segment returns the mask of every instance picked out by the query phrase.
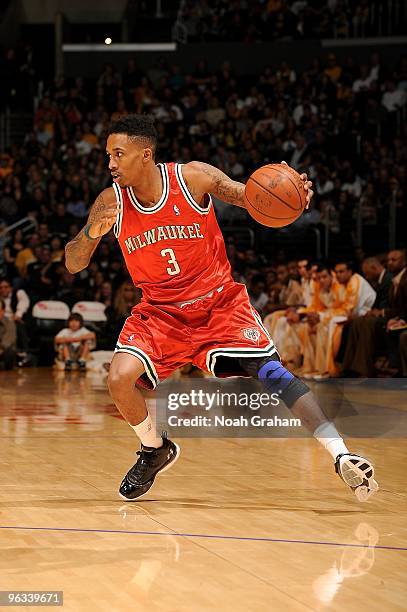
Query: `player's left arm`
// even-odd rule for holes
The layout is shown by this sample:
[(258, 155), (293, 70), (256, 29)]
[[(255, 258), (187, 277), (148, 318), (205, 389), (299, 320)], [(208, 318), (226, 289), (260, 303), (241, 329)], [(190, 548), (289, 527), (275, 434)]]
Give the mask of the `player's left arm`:
[[(240, 207), (245, 208), (244, 192), (245, 188), (244, 184), (233, 180), (220, 170), (212, 165), (203, 162), (193, 161), (183, 165), (183, 175), (189, 190), (194, 198), (199, 204), (205, 193), (209, 193), (223, 201)], [(312, 186), (312, 182), (308, 180), (307, 174), (304, 173), (300, 175), (304, 183), (304, 187), (307, 192), (307, 204), (306, 208), (308, 208), (313, 195)]]
[(223, 201), (241, 207), (245, 208), (244, 195), (245, 185), (230, 178), (223, 172), (217, 168), (204, 162), (193, 161), (184, 165), (182, 171), (185, 180), (186, 180), (188, 188), (196, 202), (200, 203), (203, 197), (207, 192)]

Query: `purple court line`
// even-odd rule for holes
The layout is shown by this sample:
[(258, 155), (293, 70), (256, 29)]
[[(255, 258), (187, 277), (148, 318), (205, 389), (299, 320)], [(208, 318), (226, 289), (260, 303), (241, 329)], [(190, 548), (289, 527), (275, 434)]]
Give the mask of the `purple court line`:
[(0, 526), (0, 529), (21, 530), (58, 531), (85, 533), (109, 533), (135, 535), (180, 536), (181, 537), (215, 539), (227, 540), (282, 543), (305, 544), (344, 547), (366, 548), (401, 551), (406, 551), (407, 547), (386, 546), (378, 545), (372, 546), (361, 544), (333, 542), (280, 539), (261, 537), (251, 537), (222, 535), (164, 532), (137, 531), (119, 530), (96, 529), (62, 528), (40, 527), (10, 526)]

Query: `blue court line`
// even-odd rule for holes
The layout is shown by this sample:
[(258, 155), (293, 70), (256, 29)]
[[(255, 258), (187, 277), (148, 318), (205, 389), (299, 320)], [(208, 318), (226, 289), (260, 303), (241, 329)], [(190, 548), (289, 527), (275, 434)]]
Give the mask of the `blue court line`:
[(242, 541), (287, 543), (332, 546), (343, 547), (368, 548), (376, 549), (402, 551), (406, 551), (407, 547), (386, 546), (382, 545), (369, 546), (364, 544), (301, 540), (281, 539), (262, 537), (250, 537), (221, 535), (201, 534), (174, 532), (161, 532), (139, 531), (96, 529), (65, 528), (13, 526), (0, 526), (0, 529), (20, 530), (55, 531), (86, 533), (98, 533), (136, 535), (179, 536), (177, 537), (198, 538)]

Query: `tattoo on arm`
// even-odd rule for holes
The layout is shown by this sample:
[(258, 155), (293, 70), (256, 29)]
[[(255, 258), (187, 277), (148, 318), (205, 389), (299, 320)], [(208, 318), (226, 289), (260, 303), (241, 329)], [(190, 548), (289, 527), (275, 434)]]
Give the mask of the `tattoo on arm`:
[(245, 185), (231, 179), (224, 173), (220, 170), (208, 164), (200, 163), (199, 166), (200, 171), (207, 175), (209, 179), (209, 186), (208, 191), (221, 200), (245, 208), (244, 193)]
[(74, 274), (86, 268), (97, 246), (101, 239), (101, 237), (91, 240), (87, 237), (85, 232), (93, 222), (97, 220), (105, 208), (105, 202), (102, 194), (100, 194), (95, 201), (90, 211), (88, 221), (85, 227), (81, 229), (79, 233), (65, 246), (65, 264), (69, 272)]
[(102, 216), (106, 208), (106, 205), (103, 197), (103, 193), (99, 194), (90, 210), (88, 221), (90, 224)]

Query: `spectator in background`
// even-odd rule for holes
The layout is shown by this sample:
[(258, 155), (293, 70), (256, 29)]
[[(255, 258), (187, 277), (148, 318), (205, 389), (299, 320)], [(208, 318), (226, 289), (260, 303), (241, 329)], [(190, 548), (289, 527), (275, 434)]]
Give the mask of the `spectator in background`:
[[(296, 280), (290, 277), (288, 266), (284, 264), (280, 264), (277, 268), (277, 280), (271, 290), (270, 301), (267, 307), (268, 312), (283, 311), (289, 307), (299, 305), (303, 303), (303, 297), (300, 283)], [(269, 315), (266, 320), (269, 329), (272, 324), (273, 316)]]
[(109, 342), (112, 347), (115, 346), (116, 340), (124, 324), (125, 320), (131, 313), (133, 307), (141, 301), (141, 293), (140, 289), (136, 288), (131, 280), (125, 280), (119, 287), (116, 292), (114, 299), (113, 306), (107, 307), (105, 311), (108, 321), (108, 332)]
[(34, 253), (35, 249), (40, 245), (40, 239), (38, 233), (34, 233), (29, 237), (27, 246), (19, 251), (16, 257), (15, 262), (15, 267), (17, 268), (19, 275), (23, 278), (25, 278), (28, 264), (36, 261), (36, 257)]
[[(4, 259), (6, 266), (6, 275), (11, 278), (15, 277), (18, 273), (15, 264), (16, 259), (17, 255), (24, 247), (23, 238), (23, 234), (21, 230), (17, 229), (14, 233), (11, 239), (5, 242), (4, 251)], [(1, 226), (1, 220), (0, 223)]]
[(0, 298), (0, 369), (12, 370), (16, 360), (16, 331), (14, 321), (5, 317), (5, 302)]
[(387, 264), (389, 272), (393, 274), (393, 278), (388, 297), (388, 304), (380, 310), (375, 310), (370, 316), (357, 318), (351, 326), (344, 356), (343, 365), (344, 372), (349, 375), (366, 376), (375, 376), (375, 358), (379, 349), (384, 350), (386, 342), (386, 327), (391, 326), (399, 319), (407, 318), (407, 278), (406, 255), (404, 251), (389, 251)]
[(0, 279), (0, 299), (4, 302), (5, 318), (14, 322), (17, 337), (16, 344), (16, 349), (18, 352), (18, 365), (21, 366), (28, 364), (29, 337), (25, 320), (30, 306), (30, 299), (24, 289), (14, 289), (8, 279), (4, 277)]
[(367, 312), (364, 316), (379, 316), (382, 312), (382, 310), (388, 306), (389, 293), (392, 285), (392, 275), (381, 263), (377, 258), (369, 257), (362, 262), (362, 271), (364, 276), (376, 291), (376, 298), (371, 310)]
[(65, 371), (71, 371), (74, 364), (78, 365), (80, 371), (86, 371), (86, 363), (90, 352), (96, 345), (96, 338), (95, 333), (87, 329), (83, 324), (83, 317), (78, 313), (72, 313), (68, 319), (67, 327), (62, 329), (55, 337), (55, 343), (57, 354), (57, 359), (65, 364)]
[(407, 377), (407, 330), (406, 330), (401, 333), (401, 334), (399, 338), (399, 348), (401, 368), (401, 374), (403, 377)]
[(265, 292), (266, 285), (265, 280), (261, 274), (255, 274), (251, 279), (248, 290), (248, 293), (251, 305), (262, 315), (263, 311), (269, 300), (269, 296)]

